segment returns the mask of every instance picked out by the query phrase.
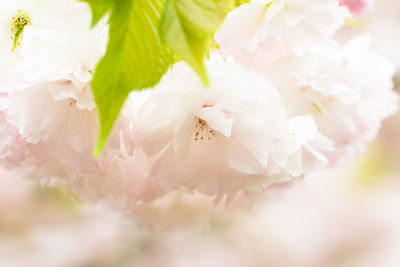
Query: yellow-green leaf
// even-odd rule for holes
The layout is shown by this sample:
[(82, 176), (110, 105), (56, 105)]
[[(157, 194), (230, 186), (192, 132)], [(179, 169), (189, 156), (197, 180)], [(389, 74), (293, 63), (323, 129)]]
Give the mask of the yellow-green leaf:
[(100, 121), (100, 131), (95, 152), (96, 157), (100, 155), (106, 143), (109, 134), (129, 93), (134, 90), (139, 90), (154, 86), (168, 69), (172, 61), (172, 57), (169, 51), (160, 43), (157, 29), (164, 6), (164, 0), (113, 0), (114, 4), (109, 22), (110, 30), (109, 42), (105, 57), (98, 63), (92, 83), (92, 86), (98, 110)]
[(167, 0), (164, 13), (160, 25), (160, 34), (161, 40), (173, 50), (177, 55), (188, 63), (200, 76), (205, 84), (208, 84), (208, 78), (204, 64), (204, 58), (208, 51), (208, 47), (213, 34), (218, 28), (223, 21), (228, 11), (230, 4), (230, 0)]

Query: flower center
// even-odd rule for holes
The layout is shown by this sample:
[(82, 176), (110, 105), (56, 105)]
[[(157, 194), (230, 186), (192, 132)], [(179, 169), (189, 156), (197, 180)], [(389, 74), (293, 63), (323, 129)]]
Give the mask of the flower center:
[(12, 17), (13, 21), (12, 22), (11, 34), (12, 33), (11, 39), (13, 40), (13, 47), (11, 51), (14, 51), (20, 44), (19, 40), (24, 30), (24, 28), (30, 24), (29, 16), (25, 15), (19, 10), (18, 11), (17, 16)]
[(215, 131), (212, 129), (208, 127), (207, 122), (199, 118), (196, 118), (196, 122), (193, 135), (194, 137), (194, 141), (212, 140), (215, 135)]

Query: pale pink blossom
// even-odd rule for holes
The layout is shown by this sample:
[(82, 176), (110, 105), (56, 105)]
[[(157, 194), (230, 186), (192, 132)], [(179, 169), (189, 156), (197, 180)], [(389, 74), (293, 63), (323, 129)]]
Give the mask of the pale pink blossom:
[(265, 65), (259, 70), (267, 76), (279, 90), (285, 102), (287, 111), (289, 116), (295, 116), (311, 114), (315, 119), (321, 133), (334, 141), (336, 148), (330, 156), (332, 162), (341, 161), (352, 158), (365, 151), (365, 142), (371, 141), (376, 135), (380, 127), (382, 120), (394, 113), (397, 109), (397, 94), (393, 92), (392, 77), (395, 69), (393, 64), (370, 49), (368, 37), (360, 36), (348, 42), (345, 46), (336, 48), (325, 52), (301, 57), (290, 57), (273, 64)]
[(341, 7), (337, 0), (281, 0), (277, 1), (269, 0), (254, 0), (249, 3), (242, 5), (230, 13), (214, 38), (218, 44), (223, 55), (227, 57), (232, 56), (238, 62), (245, 65), (262, 64), (266, 62), (270, 62), (283, 57), (294, 55), (303, 55), (308, 52), (318, 50), (327, 46), (332, 45), (332, 36), (344, 23), (345, 19), (349, 17), (349, 13), (346, 7)]
[(188, 66), (182, 63), (175, 65), (173, 69), (154, 90), (153, 94), (145, 101), (139, 111), (134, 130), (135, 137), (151, 161), (151, 177), (165, 186), (173, 187), (182, 186), (213, 194), (223, 193), (235, 190), (240, 184), (243, 176), (247, 179), (262, 174), (274, 161), (271, 157), (272, 148), (286, 133), (284, 128), (285, 122), (283, 104), (274, 87), (259, 75), (247, 72), (234, 63), (224, 62), (218, 58), (207, 63), (211, 82), (210, 88), (205, 88)]
[[(311, 118), (304, 118), (308, 122), (303, 125), (298, 124), (291, 130), (286, 118), (282, 101), (275, 88), (266, 80), (257, 74), (248, 72), (233, 62), (224, 62), (218, 57), (213, 57), (207, 64), (211, 82), (210, 88), (205, 88), (188, 66), (182, 63), (176, 64), (173, 69), (144, 101), (138, 113), (134, 126), (134, 138), (143, 149), (149, 158), (151, 170), (150, 178), (169, 188), (183, 187), (214, 195), (230, 194), (243, 189), (264, 188), (275, 182), (281, 182), (284, 176), (287, 180), (294, 176), (301, 176), (307, 168), (302, 165), (302, 161), (306, 159), (308, 153), (313, 153), (310, 148), (318, 135)], [(298, 152), (306, 147), (307, 152)], [(293, 154), (293, 158), (288, 162), (288, 157)]]
[[(79, 198), (84, 200), (112, 202), (111, 205), (128, 207), (132, 204), (149, 201), (162, 193), (157, 193), (158, 187), (147, 180), (145, 160), (136, 151), (133, 156), (134, 146), (128, 134), (131, 130), (130, 119), (122, 115), (116, 124), (102, 156), (98, 159), (94, 158), (93, 153), (98, 131), (98, 116), (90, 85), (95, 65), (104, 53), (107, 36), (104, 20), (94, 29), (89, 28), (91, 16), (89, 7), (84, 3), (66, 0), (59, 5), (57, 22), (46, 29), (36, 27), (35, 21), (24, 31), (20, 46), (14, 52), (20, 55), (19, 64), (8, 70), (0, 81), (1, 134), (3, 138), (0, 144), (1, 164), (7, 167), (17, 169), (18, 175), (40, 181), (43, 186), (58, 181), (68, 185)], [(41, 49), (43, 45), (38, 38), (46, 33), (45, 38), (54, 38), (49, 46), (45, 46), (45, 53), (36, 53), (36, 49)], [(41, 11), (47, 7), (32, 2), (33, 7)], [(60, 28), (56, 28), (59, 22), (66, 21)], [(56, 35), (52, 35), (53, 26)], [(71, 20), (72, 15), (77, 18)]]
[(275, 183), (287, 182), (301, 179), (305, 176), (322, 169), (328, 165), (329, 161), (325, 154), (334, 152), (334, 145), (333, 141), (322, 135), (318, 130), (316, 123), (311, 115), (296, 116), (287, 120), (287, 129), (288, 135), (284, 136), (276, 147), (279, 149), (272, 152), (275, 158), (285, 159), (279, 163), (279, 171), (275, 170), (268, 172), (261, 176), (244, 182), (243, 186), (248, 193), (260, 193), (268, 187)]

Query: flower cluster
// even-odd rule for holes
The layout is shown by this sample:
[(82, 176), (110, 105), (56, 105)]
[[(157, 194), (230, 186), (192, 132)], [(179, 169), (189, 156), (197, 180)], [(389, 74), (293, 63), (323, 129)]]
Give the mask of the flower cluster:
[(47, 183), (56, 180), (68, 185), (80, 199), (109, 201), (121, 209), (148, 202), (168, 192), (183, 189), (193, 190), (220, 198), (225, 196), (229, 199), (238, 192), (255, 193), (276, 182), (296, 180), (315, 170), (350, 160), (365, 149), (365, 143), (374, 138), (383, 119), (394, 113), (397, 107), (397, 97), (392, 90), (392, 78), (394, 65), (370, 49), (368, 36), (356, 36), (344, 44), (336, 41), (335, 33), (354, 15), (362, 11), (353, 1), (323, 0), (254, 0), (235, 9), (229, 14), (215, 38), (220, 50), (211, 51), (206, 66), (211, 84), (207, 88), (189, 66), (181, 62), (175, 64), (158, 85), (153, 88), (131, 94), (110, 137), (102, 156), (96, 160), (92, 154), (98, 128), (96, 107), (90, 85), (95, 66), (104, 53), (107, 36), (107, 24), (102, 20), (94, 29), (90, 29), (90, 10), (86, 4), (72, 0), (46, 1), (22, 0), (16, 1), (0, 0), (0, 136), (0, 163), (8, 168), (17, 168), (19, 175)]

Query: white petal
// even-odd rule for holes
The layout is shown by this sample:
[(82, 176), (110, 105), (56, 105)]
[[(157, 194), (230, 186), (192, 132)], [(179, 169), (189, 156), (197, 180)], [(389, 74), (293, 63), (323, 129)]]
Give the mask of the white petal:
[(203, 108), (198, 112), (197, 116), (208, 123), (206, 124), (211, 128), (227, 137), (231, 136), (233, 121), (234, 123), (234, 119), (230, 118), (227, 118), (225, 113), (215, 107), (205, 107), (207, 108)]
[(190, 114), (185, 118), (181, 119), (177, 124), (176, 129), (175, 127), (174, 144), (175, 152), (180, 152), (183, 147), (188, 145), (190, 142), (191, 137), (192, 139), (192, 133), (195, 126), (195, 117)]

